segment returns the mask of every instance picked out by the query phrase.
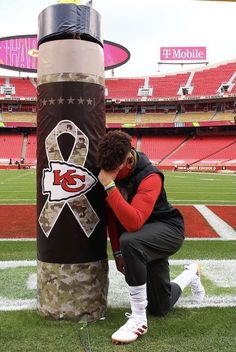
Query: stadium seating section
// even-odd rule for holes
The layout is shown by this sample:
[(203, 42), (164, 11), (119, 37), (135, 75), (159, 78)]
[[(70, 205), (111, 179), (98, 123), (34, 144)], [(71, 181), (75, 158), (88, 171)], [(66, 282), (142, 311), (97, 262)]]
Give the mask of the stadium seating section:
[(236, 62), (223, 65), (220, 65), (214, 68), (210, 68), (200, 71), (196, 71), (191, 82), (191, 86), (193, 86), (192, 96), (200, 96), (217, 95), (219, 89), (222, 84), (227, 84), (230, 80), (236, 70)]
[[(156, 76), (156, 77), (148, 77), (148, 85), (147, 87), (152, 88), (152, 94), (147, 97), (150, 98), (176, 98), (184, 94), (181, 89), (185, 87), (189, 88), (187, 95), (188, 97), (219, 96), (222, 94), (222, 85), (228, 85), (228, 89), (223, 94), (229, 94), (236, 93), (236, 80), (235, 76), (236, 68), (236, 62), (229, 62), (227, 63), (221, 64), (193, 70), (188, 72)], [(145, 80), (140, 78), (139, 79), (135, 78), (111, 78), (106, 80), (106, 87), (108, 92), (107, 99), (140, 99), (138, 93), (140, 88), (145, 86)]]
[(28, 134), (27, 142), (26, 140), (27, 146), (25, 156), (25, 163), (27, 163), (34, 164), (36, 160), (36, 150), (37, 144), (36, 135), (34, 134), (30, 134), (29, 136)]
[(160, 136), (156, 137), (144, 136), (141, 139), (141, 151), (148, 155), (151, 160), (160, 162), (160, 161), (168, 155), (179, 147), (184, 141), (186, 137), (182, 136)]
[[(107, 92), (106, 99), (111, 99), (115, 100), (124, 99), (143, 99), (139, 94), (139, 88), (152, 88), (152, 93), (148, 94), (148, 98), (177, 98), (183, 94), (180, 88), (187, 87), (192, 88), (188, 91), (187, 95), (191, 97), (204, 96), (219, 96), (222, 92), (220, 89), (222, 85), (229, 85), (228, 89), (225, 93), (229, 94), (236, 93), (236, 79), (235, 75), (236, 71), (236, 61), (210, 66), (182, 73), (170, 74), (139, 78), (107, 78), (105, 83)], [(12, 97), (21, 97), (36, 98), (36, 84), (35, 79), (29, 78), (22, 78), (10, 77), (8, 78), (0, 77), (0, 86), (15, 86), (15, 93), (12, 94)], [(0, 94), (0, 96), (4, 97), (4, 94)]]
[(122, 123), (120, 124), (129, 123), (136, 123), (136, 114), (131, 113), (127, 114), (117, 113), (107, 113), (106, 116), (106, 123)]
[(187, 82), (190, 75), (189, 71), (188, 73), (182, 74), (171, 75), (167, 75), (163, 77), (151, 77), (149, 80), (149, 86), (154, 88), (153, 89), (153, 98), (176, 97), (178, 96), (178, 92), (181, 86), (185, 86)]
[[(192, 164), (219, 165), (236, 164), (236, 137), (232, 135), (225, 136), (221, 135), (213, 136), (191, 136), (187, 135), (177, 136), (147, 136), (143, 135), (142, 137), (132, 136), (132, 145), (139, 150), (145, 153), (152, 161), (157, 163), (162, 166), (179, 164), (180, 165)], [(36, 158), (36, 147), (37, 143), (36, 138), (36, 134), (32, 133), (27, 135), (19, 134), (0, 133), (0, 162), (5, 159), (5, 163), (8, 163), (10, 158), (12, 159), (13, 163), (23, 157), (26, 163), (35, 164)]]
[(141, 142), (141, 150), (145, 152), (153, 161), (157, 161), (160, 165), (191, 164), (219, 164), (231, 160), (235, 165), (236, 161), (236, 136), (191, 136), (184, 138), (171, 136), (169, 137), (142, 137)]
[[(119, 103), (125, 100), (143, 101), (144, 102), (148, 99), (168, 100), (180, 98), (187, 103), (187, 99), (208, 96), (214, 97), (229, 96), (236, 94), (236, 61), (229, 62), (205, 67), (186, 72), (139, 78), (107, 78), (105, 83), (106, 87), (106, 99)], [(195, 122), (210, 121), (214, 122), (219, 121), (229, 121), (234, 122), (234, 115), (233, 111), (226, 108), (224, 112), (220, 112), (213, 106), (212, 111), (191, 111), (181, 112), (176, 115), (176, 111), (173, 108), (168, 111), (152, 112), (146, 111), (142, 112), (130, 111), (128, 108), (128, 113), (113, 111), (107, 112), (106, 119), (108, 124), (135, 124), (156, 123)], [(30, 78), (0, 77), (0, 86), (13, 86), (15, 91), (11, 98), (16, 98), (28, 99), (36, 101), (36, 79)], [(4, 114), (0, 120), (7, 126), (21, 126), (23, 122), (27, 126), (35, 126), (36, 122), (36, 113), (29, 110), (28, 115), (13, 109), (8, 115), (3, 109)], [(140, 96), (140, 88), (150, 88), (150, 93), (146, 96)], [(183, 87), (189, 87), (187, 96), (183, 95)], [(222, 86), (228, 87), (226, 91), (222, 91)], [(5, 98), (4, 94), (0, 94), (0, 98)], [(16, 121), (21, 124), (16, 125)]]
[[(33, 79), (25, 78), (19, 78), (13, 77), (15, 78), (11, 78), (3, 79), (5, 78), (0, 78), (0, 86), (4, 85), (7, 86), (13, 86), (15, 89), (15, 93), (10, 94), (12, 97), (31, 98), (36, 98), (36, 85)], [(5, 95), (0, 93), (0, 97), (4, 97)]]
[(1, 133), (0, 136), (0, 159), (5, 159), (8, 163), (10, 159), (11, 158), (13, 162), (17, 160), (19, 161), (21, 157), (23, 144), (23, 136), (20, 134), (11, 134)]
[(2, 121), (7, 124), (9, 122), (23, 122), (32, 124), (32, 126), (36, 126), (36, 113), (28, 112), (30, 113), (24, 112), (3, 112), (2, 115)]
[(105, 97), (108, 99), (118, 99), (122, 98), (131, 99), (137, 99), (138, 89), (144, 85), (144, 77), (143, 79), (129, 78), (121, 78), (119, 79), (107, 79), (106, 82), (106, 87), (108, 91), (108, 95)]
[[(107, 78), (105, 83), (107, 104), (106, 123), (108, 128), (177, 127), (219, 126), (235, 125), (236, 108), (234, 100), (236, 96), (236, 60), (179, 73), (137, 78)], [(0, 77), (0, 88), (4, 88), (0, 93), (0, 163), (7, 162), (11, 158), (13, 162), (22, 158), (28, 163), (34, 164), (36, 159), (36, 102), (36, 79), (16, 77)], [(203, 164), (208, 165), (229, 164), (236, 165), (236, 135), (223, 135), (201, 136), (197, 133), (193, 135), (186, 132), (182, 135), (168, 135), (161, 135), (155, 136), (147, 131), (132, 137), (132, 143), (137, 149), (146, 153), (150, 159), (156, 162), (161, 166), (180, 164)], [(26, 133), (6, 133), (5, 127), (29, 127)], [(13, 87), (12, 94), (6, 95), (3, 90)], [(179, 104), (178, 99), (184, 103), (184, 107)], [(151, 101), (150, 106), (144, 104)], [(203, 104), (199, 106), (195, 101)], [(161, 101), (159, 105), (154, 104)], [(222, 98), (225, 99), (222, 105)]]
[[(231, 111), (219, 112), (217, 113), (212, 111), (210, 112), (197, 112), (177, 114), (171, 113), (153, 113), (139, 114), (131, 113), (127, 114), (123, 113), (106, 113), (106, 123), (108, 127), (112, 126), (113, 124), (117, 124), (121, 126), (131, 124), (138, 125), (153, 124), (166, 123), (187, 122), (222, 121), (227, 121), (234, 122), (234, 118), (235, 114)], [(28, 112), (4, 112), (0, 115), (2, 116), (2, 121), (6, 127), (19, 127), (23, 126), (28, 127), (36, 127), (36, 122), (37, 118), (36, 113)]]

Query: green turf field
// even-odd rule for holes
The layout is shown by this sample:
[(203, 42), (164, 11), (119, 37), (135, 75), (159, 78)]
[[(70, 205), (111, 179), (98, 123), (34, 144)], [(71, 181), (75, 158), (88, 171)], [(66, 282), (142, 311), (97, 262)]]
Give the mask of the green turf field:
[[(236, 259), (236, 241), (232, 240), (233, 241), (213, 241), (215, 240), (207, 241), (206, 240), (188, 241), (186, 240), (183, 245), (180, 251), (175, 254), (172, 258), (175, 259), (215, 259), (219, 260), (228, 259)], [(36, 241), (7, 241), (0, 241), (0, 261), (23, 260), (36, 260)], [(111, 248), (108, 242), (108, 255), (109, 259), (113, 259)]]
[[(105, 320), (94, 323), (86, 324), (64, 321), (52, 321), (38, 315), (37, 310), (7, 311), (0, 311), (0, 352), (106, 352), (124, 352), (128, 351), (147, 352), (214, 352), (218, 351), (227, 352), (234, 352), (236, 341), (235, 337), (236, 325), (235, 305), (230, 307), (226, 303), (226, 307), (183, 308), (176, 308), (165, 318), (149, 317), (149, 333), (131, 345), (123, 346), (115, 346), (111, 344), (110, 336), (124, 321), (124, 313), (128, 310), (123, 308), (109, 308), (107, 317)], [(236, 175), (203, 174), (166, 172), (166, 188), (171, 202), (175, 204), (195, 204), (236, 205)], [(35, 170), (22, 170), (16, 171), (0, 170), (0, 204), (35, 204), (36, 200)], [(232, 269), (236, 264), (236, 241), (222, 240), (199, 240), (195, 241), (185, 241), (181, 250), (170, 259), (177, 260), (207, 260), (219, 263), (223, 260), (228, 260), (228, 264), (232, 263)], [(4, 305), (4, 299), (13, 300), (31, 300), (36, 298), (36, 289), (27, 288), (26, 283), (30, 275), (36, 275), (36, 265), (25, 267), (0, 269), (0, 304)], [(36, 260), (36, 241), (0, 241), (0, 264), (4, 261)], [(236, 297), (235, 272), (232, 276), (232, 284), (224, 287), (205, 275), (203, 267), (203, 282), (210, 297)], [(176, 264), (171, 266), (171, 275), (175, 276), (182, 270), (182, 266)], [(231, 277), (222, 261), (221, 276)], [(108, 249), (109, 259), (113, 259), (110, 247)], [(205, 261), (206, 270), (208, 265)], [(191, 294), (188, 290), (186, 295)]]
[(0, 204), (36, 204), (36, 170), (0, 170)]
[[(165, 172), (166, 181), (165, 182), (168, 195), (169, 201), (175, 204), (193, 204), (236, 205), (236, 175), (197, 173)], [(36, 204), (36, 174), (35, 170), (0, 170), (0, 204)]]
[(150, 328), (148, 334), (132, 344), (124, 346), (115, 346), (111, 344), (110, 335), (124, 322), (124, 318), (125, 309), (115, 309), (109, 310), (108, 319), (86, 325), (71, 322), (55, 321), (46, 320), (38, 315), (35, 311), (4, 312), (0, 313), (1, 329), (1, 352), (104, 352), (126, 352), (130, 351), (139, 352), (173, 352), (235, 352), (235, 332), (236, 328), (235, 317), (235, 308), (213, 309), (215, 308), (205, 308), (203, 309), (182, 309), (174, 310), (165, 318), (150, 318), (149, 321)]
[(180, 173), (166, 172), (166, 189), (168, 194), (168, 198), (171, 203), (178, 204), (193, 204), (236, 205), (236, 175), (215, 174), (199, 173)]
[[(0, 352), (30, 352), (34, 351), (41, 352), (65, 351), (70, 352), (119, 352), (134, 351), (145, 352), (168, 351), (185, 352), (213, 352), (217, 351), (230, 352), (235, 352), (235, 332), (236, 324), (235, 307), (214, 308), (210, 307), (203, 308), (175, 308), (164, 318), (149, 317), (149, 333), (131, 345), (123, 346), (115, 346), (111, 344), (110, 337), (114, 330), (124, 322), (124, 313), (128, 310), (123, 308), (109, 308), (106, 320), (87, 324), (65, 321), (53, 321), (40, 316), (35, 310), (13, 311), (8, 312), (0, 311), (0, 324), (1, 328), (0, 339)], [(186, 241), (181, 250), (172, 258), (177, 260), (185, 258), (192, 259), (200, 258), (211, 259), (234, 259), (236, 251), (236, 241), (200, 241)], [(36, 266), (30, 266), (11, 269), (0, 270), (0, 295), (12, 300), (17, 299), (36, 299), (36, 289), (28, 290), (25, 284), (29, 275), (36, 273)], [(0, 260), (20, 260), (24, 259), (31, 260), (36, 258), (36, 241), (2, 241), (0, 245)], [(220, 288), (203, 275), (203, 281), (208, 295), (236, 295), (236, 287)], [(173, 265), (171, 269), (171, 275), (175, 276), (182, 270), (180, 266)], [(109, 247), (109, 259), (113, 258)]]

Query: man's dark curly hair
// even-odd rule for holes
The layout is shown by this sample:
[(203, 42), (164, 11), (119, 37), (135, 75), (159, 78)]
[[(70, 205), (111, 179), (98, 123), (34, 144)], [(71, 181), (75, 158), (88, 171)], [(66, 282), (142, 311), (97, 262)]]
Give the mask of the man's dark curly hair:
[(115, 170), (118, 167), (125, 161), (126, 156), (132, 147), (131, 142), (131, 136), (126, 133), (119, 130), (109, 131), (105, 136), (103, 140), (101, 140), (98, 146), (97, 161), (98, 167), (107, 171)]

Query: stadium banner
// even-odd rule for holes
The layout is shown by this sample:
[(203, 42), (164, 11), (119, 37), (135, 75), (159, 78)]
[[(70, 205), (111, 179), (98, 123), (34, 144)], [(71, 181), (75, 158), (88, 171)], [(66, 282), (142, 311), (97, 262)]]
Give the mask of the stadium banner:
[[(37, 280), (38, 290), (38, 309), (43, 315), (58, 319), (65, 318), (83, 321), (93, 321), (99, 319), (105, 315), (107, 307), (108, 275), (108, 265), (106, 249), (107, 239), (105, 216), (105, 193), (97, 178), (99, 170), (96, 166), (96, 155), (98, 142), (105, 135), (104, 72), (104, 57), (102, 43), (91, 41), (66, 38), (58, 32), (56, 37), (41, 37), (38, 61), (37, 140), (37, 236), (38, 262)], [(44, 19), (38, 22), (45, 27), (50, 19), (46, 13), (51, 11), (50, 7), (44, 10)], [(64, 22), (69, 24), (71, 19), (65, 17)], [(80, 21), (88, 21), (91, 16), (87, 16)], [(95, 30), (100, 25), (100, 21), (95, 23)], [(72, 5), (64, 3), (65, 8)], [(64, 10), (65, 15), (69, 12)]]
[(160, 47), (160, 60), (165, 61), (203, 61), (207, 60), (207, 48), (205, 47)]
[[(0, 68), (1, 68), (23, 72), (28, 72), (37, 73), (38, 59), (38, 51), (37, 34), (30, 34), (28, 35), (23, 35), (4, 37), (0, 38)], [(105, 40), (103, 41), (104, 61), (105, 70), (109, 70), (120, 66), (124, 64), (129, 60), (130, 56), (130, 51), (120, 44)]]
[(6, 69), (21, 71), (30, 72), (37, 72), (37, 35), (24, 35), (22, 36), (18, 36), (6, 37), (0, 38), (0, 67)]

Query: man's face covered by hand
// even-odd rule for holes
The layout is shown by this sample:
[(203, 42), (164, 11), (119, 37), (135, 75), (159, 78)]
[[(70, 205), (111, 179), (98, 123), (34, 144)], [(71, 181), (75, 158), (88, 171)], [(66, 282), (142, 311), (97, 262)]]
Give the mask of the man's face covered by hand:
[(128, 176), (135, 164), (135, 155), (132, 149), (131, 136), (124, 132), (117, 130), (113, 131), (109, 131), (105, 136), (103, 140), (99, 143), (97, 156), (98, 166), (100, 167), (99, 180), (104, 186), (108, 184), (116, 179), (119, 180), (123, 179)]
[(134, 157), (131, 152), (129, 152), (126, 158), (124, 163), (122, 163), (121, 167), (120, 165), (120, 169), (116, 177), (117, 180), (121, 180), (127, 177), (129, 174), (133, 166), (134, 158)]

